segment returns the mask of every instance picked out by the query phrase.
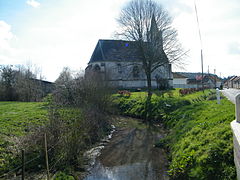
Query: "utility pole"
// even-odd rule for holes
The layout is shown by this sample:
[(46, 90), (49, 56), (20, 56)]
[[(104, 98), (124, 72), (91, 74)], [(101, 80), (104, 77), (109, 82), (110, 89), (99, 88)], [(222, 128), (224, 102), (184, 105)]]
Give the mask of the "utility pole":
[(214, 80), (215, 86), (216, 89), (216, 79), (217, 81), (216, 69), (214, 69), (214, 75), (215, 79), (214, 77), (215, 82)]
[(204, 94), (204, 89), (203, 74), (203, 52), (201, 35), (199, 22), (198, 17), (197, 9), (195, 0), (194, 2), (195, 8), (196, 18), (198, 26), (199, 37), (201, 46), (201, 63), (202, 77), (202, 88)]

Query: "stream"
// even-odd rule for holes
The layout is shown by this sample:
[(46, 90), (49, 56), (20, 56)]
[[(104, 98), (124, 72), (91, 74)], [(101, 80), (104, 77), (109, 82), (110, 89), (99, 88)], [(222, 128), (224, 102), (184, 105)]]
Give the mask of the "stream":
[(121, 128), (114, 132), (112, 137), (105, 147), (101, 146), (100, 155), (96, 158), (88, 176), (83, 180), (163, 180), (168, 179), (167, 172), (167, 157), (163, 149), (158, 148), (154, 147), (156, 141), (163, 137), (163, 132), (160, 131), (156, 132), (148, 128), (139, 129), (137, 128)]

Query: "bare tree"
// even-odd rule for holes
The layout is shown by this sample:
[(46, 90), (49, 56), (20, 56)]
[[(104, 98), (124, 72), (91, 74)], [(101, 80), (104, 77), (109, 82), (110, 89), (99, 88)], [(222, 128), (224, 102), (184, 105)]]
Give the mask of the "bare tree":
[(143, 68), (145, 72), (147, 80), (148, 92), (148, 96), (151, 100), (152, 86), (151, 81), (152, 79), (151, 74), (158, 68), (167, 64), (173, 64), (171, 63), (180, 64), (186, 54), (186, 53), (182, 48), (180, 44), (177, 39), (177, 32), (172, 26), (172, 20), (167, 11), (165, 11), (161, 5), (151, 0), (132, 0), (123, 8), (118, 19), (117, 20), (120, 26), (120, 30), (117, 34), (122, 38), (133, 41), (136, 41), (137, 47), (142, 56), (142, 60)]
[(73, 87), (73, 75), (71, 69), (67, 67), (64, 67), (62, 71), (59, 76), (55, 82), (57, 87), (57, 91), (55, 91), (56, 100), (60, 101), (64, 104), (72, 104), (74, 100), (72, 89)]

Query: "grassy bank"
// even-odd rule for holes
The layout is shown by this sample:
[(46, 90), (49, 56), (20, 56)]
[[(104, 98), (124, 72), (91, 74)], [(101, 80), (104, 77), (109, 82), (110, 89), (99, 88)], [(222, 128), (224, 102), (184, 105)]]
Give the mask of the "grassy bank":
[(48, 119), (47, 110), (43, 103), (30, 102), (0, 102), (0, 171), (1, 175), (4, 171), (7, 171), (15, 167), (16, 164), (18, 164), (18, 159), (15, 158), (22, 149), (14, 149), (17, 142), (17, 138), (24, 135), (31, 130), (32, 127), (37, 126), (43, 125)]
[(166, 140), (165, 138), (166, 145), (170, 151), (171, 163), (169, 168), (169, 172), (172, 177), (176, 179), (235, 179), (235, 168), (233, 160), (233, 153), (232, 134), (229, 123), (234, 119), (234, 105), (226, 99), (222, 99), (221, 104), (217, 104), (215, 100), (210, 100), (192, 104), (181, 108), (169, 114), (166, 124), (171, 131)]
[[(170, 161), (169, 170), (169, 174), (172, 179), (234, 179), (236, 175), (233, 159), (233, 152), (232, 135), (229, 123), (234, 119), (234, 105), (226, 99), (221, 99), (221, 105), (217, 104), (214, 91), (205, 90), (205, 93), (199, 92), (183, 96), (181, 96), (174, 91), (170, 94), (159, 95), (155, 94), (152, 99), (153, 108), (152, 117), (156, 121), (161, 121), (169, 131), (168, 135), (165, 139), (161, 139), (157, 144), (162, 147), (163, 145), (169, 152), (169, 157)], [(145, 95), (142, 93), (136, 93), (128, 97), (118, 96), (116, 101), (122, 113), (125, 115), (142, 118), (144, 117), (144, 111)]]

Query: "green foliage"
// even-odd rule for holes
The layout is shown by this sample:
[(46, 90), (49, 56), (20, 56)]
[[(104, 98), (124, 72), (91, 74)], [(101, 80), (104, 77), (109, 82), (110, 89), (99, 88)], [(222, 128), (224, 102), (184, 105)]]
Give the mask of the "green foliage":
[[(152, 111), (150, 119), (153, 121), (159, 121), (164, 120), (165, 116), (170, 112), (176, 110), (179, 106), (183, 106), (191, 103), (187, 100), (178, 98), (171, 98), (173, 97), (167, 98), (157, 96), (153, 96), (151, 102), (151, 107)], [(122, 113), (129, 116), (139, 118), (144, 118), (146, 113), (146, 105), (147, 97), (145, 96), (133, 96), (129, 97), (115, 96), (116, 97), (115, 102)]]
[(58, 172), (54, 178), (54, 180), (74, 180), (74, 177), (66, 174), (67, 173), (62, 172)]

